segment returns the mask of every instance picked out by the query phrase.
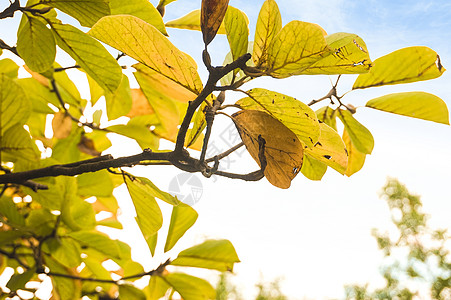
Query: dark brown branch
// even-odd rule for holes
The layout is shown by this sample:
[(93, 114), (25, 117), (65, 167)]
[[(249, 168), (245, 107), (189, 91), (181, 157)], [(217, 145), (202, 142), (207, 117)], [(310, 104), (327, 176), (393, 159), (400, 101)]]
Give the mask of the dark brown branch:
[(77, 118), (72, 115), (67, 108), (66, 109), (65, 103), (60, 93), (57, 85), (55, 79), (50, 80), (52, 88), (52, 92), (54, 92), (62, 107), (66, 115), (79, 125), (88, 127), (94, 130), (108, 131), (107, 129), (101, 128), (96, 125), (92, 123), (82, 122)]
[(138, 164), (142, 161), (151, 160), (169, 160), (170, 152), (153, 152), (149, 149), (145, 149), (142, 153), (135, 155), (113, 159), (111, 156), (104, 156), (97, 158), (64, 165), (55, 165), (44, 168), (15, 173), (0, 175), (0, 184), (9, 183), (22, 183), (28, 180), (33, 179), (46, 177), (67, 176), (73, 176), (85, 173), (97, 171), (110, 168), (129, 167)]
[(118, 280), (108, 279), (100, 279), (89, 277), (84, 277), (68, 274), (54, 272), (48, 271), (50, 272), (42, 272), (48, 276), (51, 276), (67, 278), (76, 280), (94, 282), (106, 283), (110, 283), (118, 285), (122, 284), (122, 282), (127, 280), (137, 278), (141, 278), (145, 276), (150, 276), (163, 273), (164, 270), (166, 266), (170, 264), (170, 259), (167, 260), (167, 261), (161, 264), (156, 269), (146, 272), (144, 272), (124, 277)]
[(16, 55), (20, 57), (17, 51), (16, 47), (12, 47), (8, 45), (2, 40), (0, 38), (0, 48), (3, 49), (8, 50), (12, 52)]
[(209, 77), (206, 84), (204, 88), (194, 101), (191, 101), (189, 104), (184, 118), (177, 136), (176, 145), (174, 152), (176, 153), (180, 153), (184, 146), (185, 140), (189, 125), (196, 110), (206, 98), (209, 95), (214, 91), (216, 82), (231, 71), (237, 68), (244, 68), (247, 61), (251, 58), (251, 54), (247, 53), (239, 58), (235, 61), (223, 67), (211, 67)]
[(11, 259), (12, 259), (16, 260), (19, 264), (20, 265), (24, 267), (25, 269), (29, 269), (30, 268), (27, 264), (23, 262), (15, 252), (15, 251), (10, 253), (2, 249), (0, 249), (0, 254), (1, 254)]
[(264, 174), (262, 170), (258, 170), (247, 174), (240, 174), (232, 173), (221, 171), (216, 171), (215, 174), (216, 175), (225, 177), (233, 179), (239, 179), (247, 181), (257, 181), (261, 180), (264, 176)]
[(204, 137), (202, 151), (201, 149), (200, 161), (201, 165), (204, 162), (209, 139), (211, 134), (214, 119), (216, 112), (225, 100), (225, 93), (223, 90), (214, 101), (212, 106), (208, 108), (205, 114), (206, 123), (206, 132)]
[(0, 19), (8, 18), (9, 17), (13, 17), (15, 12), (21, 9), (19, 0), (15, 0), (15, 1), (11, 3), (9, 7), (8, 7), (0, 13)]
[(56, 68), (55, 67), (54, 72), (59, 72), (67, 70), (76, 68), (77, 69), (82, 67), (78, 65), (74, 65), (72, 66), (66, 67)]

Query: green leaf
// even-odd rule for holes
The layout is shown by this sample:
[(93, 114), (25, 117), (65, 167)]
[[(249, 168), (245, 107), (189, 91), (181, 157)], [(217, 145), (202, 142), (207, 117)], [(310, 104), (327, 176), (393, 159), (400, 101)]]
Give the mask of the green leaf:
[(365, 161), (366, 155), (357, 150), (355, 146), (353, 145), (349, 136), (348, 132), (344, 128), (343, 135), (343, 140), (345, 143), (348, 153), (348, 165), (346, 170), (345, 175), (349, 177), (360, 170), (363, 166)]
[(51, 23), (51, 27), (54, 31), (58, 46), (64, 50), (107, 92), (114, 93), (121, 83), (122, 74), (122, 70), (117, 62), (105, 48), (102, 44), (80, 30), (70, 25), (64, 24)]
[(227, 34), (227, 38), (229, 43), (232, 54), (234, 60), (247, 53), (248, 45), (248, 38), (249, 32), (247, 19), (242, 11), (233, 7), (229, 6), (225, 15), (224, 22)]
[(72, 239), (66, 237), (62, 237), (57, 239), (53, 238), (48, 239), (42, 244), (42, 249), (46, 254), (50, 255), (57, 261), (64, 266), (70, 268), (74, 268), (78, 266), (82, 262), (81, 257), (81, 253), (82, 251), (80, 246), (77, 242)]
[(281, 29), (279, 33), (273, 38), (268, 48), (268, 55), (267, 66), (264, 70), (270, 76), (278, 78), (285, 78), (294, 75), (300, 74), (313, 64), (329, 54), (330, 50), (324, 38), (324, 32), (322, 28), (315, 24), (299, 21), (292, 21)]
[(96, 81), (88, 74), (86, 74), (88, 80), (90, 93), (90, 100), (92, 105), (95, 105), (99, 99), (101, 97), (104, 95), (104, 91)]
[(0, 152), (2, 161), (8, 161), (15, 162), (21, 159), (29, 161), (37, 161), (40, 157), (40, 153), (36, 145), (31, 138), (28, 132), (24, 129), (22, 125), (17, 124), (7, 130), (1, 137), (0, 146)]
[(148, 300), (158, 300), (162, 298), (166, 293), (166, 292), (170, 287), (170, 286), (162, 277), (158, 276), (151, 276), (148, 286), (145, 289), (146, 296), (148, 297)]
[(9, 77), (5, 74), (1, 73), (0, 76), (0, 117), (0, 134), (2, 135), (10, 128), (17, 124), (21, 125), (25, 123), (31, 111), (31, 106), (30, 102), (22, 88), (15, 82)]
[(208, 281), (203, 279), (186, 274), (182, 273), (171, 273), (164, 276), (164, 280), (178, 292), (184, 300), (198, 300), (215, 299), (216, 294), (215, 290)]
[(109, 1), (107, 0), (40, 0), (39, 2), (56, 8), (78, 20), (82, 26), (90, 27), (96, 23), (102, 17), (110, 14)]
[(265, 69), (268, 59), (268, 48), (275, 36), (279, 33), (282, 28), (282, 20), (278, 6), (275, 0), (266, 0), (263, 4), (259, 13), (256, 26), (254, 42), (253, 53), (252, 57), (255, 64), (257, 68)]
[[(82, 229), (87, 230), (92, 229), (96, 226), (95, 212), (91, 204), (78, 197), (74, 197), (69, 208), (70, 216), (72, 220), (76, 225), (76, 227), (70, 226), (74, 230), (78, 230)], [(66, 223), (68, 218), (63, 218)]]
[(163, 220), (162, 214), (158, 204), (153, 195), (150, 194), (148, 186), (144, 183), (142, 177), (136, 177), (132, 180), (126, 175), (124, 179), (133, 202), (136, 212), (136, 221), (152, 253), (155, 249), (152, 237), (161, 228)]
[(317, 143), (315, 144), (313, 148), (305, 148), (305, 153), (309, 155), (313, 158), (329, 166), (337, 171), (342, 174), (346, 171), (347, 163), (347, 152), (343, 141), (338, 133), (333, 129), (324, 123), (320, 123), (321, 133)]
[(449, 125), (449, 113), (445, 102), (440, 98), (434, 95), (424, 92), (405, 92), (403, 93), (394, 93), (372, 99), (366, 103), (366, 107), (397, 114), (436, 122)]
[[(90, 256), (87, 256), (82, 259), (85, 264), (87, 269), (91, 272), (91, 276), (88, 277), (99, 279), (107, 280), (111, 280), (111, 276), (109, 271), (104, 268), (99, 260)], [(106, 286), (111, 285), (110, 283)]]
[(87, 197), (91, 196), (108, 197), (112, 196), (113, 189), (114, 187), (111, 179), (108, 172), (105, 170), (96, 172), (86, 173), (77, 176), (78, 190), (77, 194), (83, 196)]
[[(195, 93), (202, 91), (202, 83), (197, 72), (197, 67), (193, 59), (189, 57), (172, 44), (164, 35), (151, 25), (136, 17), (128, 15), (119, 15), (115, 16), (107, 16), (98, 21), (89, 32), (93, 37), (123, 52), (146, 65), (155, 71)], [(166, 54), (171, 53), (171, 55)]]
[(9, 225), (13, 225), (24, 226), (25, 224), (25, 220), (23, 216), (19, 212), (14, 202), (11, 198), (4, 196), (3, 195), (0, 199), (0, 215), (5, 218), (6, 218), (7, 222)]
[(110, 0), (109, 3), (112, 15), (132, 15), (139, 18), (148, 23), (152, 25), (165, 35), (167, 35), (166, 29), (163, 21), (162, 17), (156, 8), (147, 0), (135, 0), (131, 1), (115, 0)]
[(17, 52), (31, 70), (38, 72), (44, 72), (52, 67), (56, 54), (56, 43), (51, 30), (46, 27), (44, 23), (37, 19), (26, 14), (27, 17), (24, 22), (25, 22), (18, 32), (17, 43)]
[(351, 74), (368, 73), (372, 65), (372, 64), (365, 42), (356, 34), (347, 33), (339, 32), (341, 33), (336, 33), (326, 36), (325, 39), (332, 51), (327, 56), (308, 67), (302, 74), (307, 74), (311, 75), (316, 74)]
[(377, 86), (414, 82), (432, 79), (441, 76), (446, 69), (441, 65), (440, 58), (435, 51), (427, 47), (421, 46), (402, 48), (375, 60), (369, 73), (359, 75), (353, 85), (353, 89), (360, 89)]
[(0, 231), (0, 245), (6, 244), (10, 244), (19, 238), (26, 235), (26, 233), (22, 231), (18, 230), (14, 230), (16, 231)]
[(15, 81), (22, 87), (24, 91), (27, 91), (27, 96), (29, 97), (32, 107), (33, 111), (36, 112), (46, 114), (53, 114), (54, 110), (50, 108), (48, 104), (50, 103), (56, 106), (60, 105), (55, 93), (51, 92), (49, 88), (43, 85), (33, 78), (22, 78)]
[(338, 110), (338, 116), (344, 125), (348, 133), (353, 145), (355, 146), (357, 150), (365, 154), (371, 154), (374, 147), (374, 139), (370, 131), (355, 119), (351, 113), (347, 110)]
[[(192, 30), (201, 31), (200, 21), (201, 15), (200, 10), (195, 10), (180, 18), (170, 21), (166, 23), (166, 27)], [(226, 30), (225, 28), (224, 21), (219, 28), (217, 32), (217, 34), (226, 34)]]
[(130, 110), (132, 106), (132, 97), (131, 93), (129, 80), (127, 76), (123, 74), (121, 82), (117, 90), (113, 93), (105, 93), (106, 107), (106, 112), (109, 120), (113, 120), (126, 115)]
[(11, 78), (17, 78), (18, 74), (19, 66), (12, 60), (8, 58), (6, 58), (0, 60), (0, 73), (4, 73), (5, 74)]
[(177, 242), (185, 233), (196, 221), (198, 217), (198, 213), (190, 206), (181, 202), (178, 206), (173, 206), (170, 224), (168, 233), (164, 249), (164, 252), (170, 251)]
[(33, 209), (29, 214), (26, 219), (26, 226), (32, 229), (32, 231), (38, 235), (43, 236), (49, 235), (51, 234), (56, 223), (57, 216), (53, 215), (49, 210), (44, 208), (38, 209)]
[(309, 179), (312, 180), (318, 181), (322, 179), (327, 170), (327, 165), (320, 161), (313, 158), (310, 155), (306, 154), (304, 155), (303, 164), (301, 170), (302, 174)]
[(146, 296), (143, 291), (129, 284), (123, 284), (119, 285), (119, 297), (122, 299), (131, 299), (142, 300), (146, 300)]
[(5, 286), (9, 289), (14, 292), (20, 289), (24, 289), (27, 282), (31, 280), (35, 274), (36, 270), (34, 267), (20, 274), (19, 273), (15, 273), (10, 279)]
[(70, 197), (76, 193), (76, 179), (72, 177), (66, 176), (63, 176), (52, 179), (50, 179), (40, 182), (45, 184), (50, 188), (47, 190), (40, 190), (39, 192), (35, 192), (28, 190), (34, 201), (36, 201), (40, 204), (45, 208), (49, 209), (50, 211), (55, 210), (61, 211), (64, 205), (68, 204)]
[(159, 143), (158, 144), (159, 138), (149, 130), (149, 126), (145, 126), (141, 124), (134, 124), (131, 120), (125, 125), (112, 125), (106, 129), (115, 133), (120, 134), (135, 140), (139, 144), (142, 149), (149, 148), (157, 151)]
[(241, 99), (236, 102), (241, 108), (255, 110), (263, 111), (269, 114), (281, 122), (292, 131), (293, 131), (300, 140), (309, 147), (313, 147), (319, 138), (320, 130), (319, 124), (316, 115), (312, 109), (301, 101), (286, 95), (271, 91), (259, 88), (255, 88), (248, 91), (247, 93), (249, 97)]
[(118, 246), (115, 240), (110, 239), (106, 234), (96, 231), (75, 231), (77, 232), (72, 232), (68, 234), (68, 236), (79, 242), (83, 246), (94, 249), (106, 255), (110, 258), (119, 258), (121, 257)]
[(174, 205), (179, 205), (181, 202), (174, 196), (166, 192), (162, 191), (156, 186), (148, 179), (143, 177), (136, 177), (143, 186), (143, 189), (145, 189), (146, 193), (163, 201), (164, 201), (169, 204)]
[(73, 130), (67, 138), (59, 139), (57, 141), (53, 148), (52, 154), (52, 158), (53, 158), (61, 163), (71, 163), (79, 160), (81, 152), (78, 147), (80, 143), (82, 135), (83, 130), (80, 128), (75, 129), (77, 130)]
[(227, 271), (233, 271), (234, 263), (240, 262), (234, 247), (230, 241), (226, 240), (206, 240), (205, 242), (187, 249), (180, 252), (176, 259), (171, 262), (171, 265), (195, 267), (201, 268), (214, 269), (222, 272)]
[[(56, 299), (77, 300), (81, 298), (81, 281), (58, 276), (51, 276), (53, 287), (53, 297), (60, 297)], [(49, 268), (51, 272), (70, 275), (77, 276), (73, 270), (66, 268), (53, 259), (49, 257), (45, 257), (45, 265)]]

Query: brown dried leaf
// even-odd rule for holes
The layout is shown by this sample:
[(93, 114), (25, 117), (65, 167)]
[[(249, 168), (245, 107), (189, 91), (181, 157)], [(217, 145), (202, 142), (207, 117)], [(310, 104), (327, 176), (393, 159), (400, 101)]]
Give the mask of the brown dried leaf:
[(52, 121), (52, 126), (55, 138), (62, 139), (67, 137), (70, 135), (72, 128), (72, 121), (70, 117), (63, 112), (59, 112), (54, 114), (54, 117)]
[(286, 189), (290, 187), (291, 181), (298, 173), (301, 168), (303, 160), (303, 148), (301, 143), (295, 134), (282, 123), (265, 112), (254, 110), (242, 110), (232, 115), (234, 122), (247, 149), (256, 162), (261, 166), (259, 155), (260, 144), (259, 140), (264, 139), (264, 157), (266, 161), (266, 167), (264, 171), (264, 175), (270, 183), (277, 187)]
[(149, 115), (154, 113), (154, 111), (150, 105), (142, 90), (140, 89), (131, 89), (132, 101), (132, 107), (128, 114), (126, 116), (130, 118), (137, 117), (135, 116)]
[(222, 22), (228, 7), (229, 0), (202, 0), (201, 15), (201, 31), (202, 29), (204, 43), (207, 45), (213, 40)]

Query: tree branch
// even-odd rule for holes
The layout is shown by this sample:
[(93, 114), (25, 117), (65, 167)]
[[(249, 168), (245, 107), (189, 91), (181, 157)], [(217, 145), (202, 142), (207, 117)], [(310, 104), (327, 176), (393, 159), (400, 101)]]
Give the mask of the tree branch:
[(215, 90), (215, 86), (216, 82), (231, 71), (237, 68), (245, 68), (247, 61), (251, 58), (251, 54), (247, 53), (237, 59), (233, 62), (225, 66), (221, 67), (213, 67), (209, 68), (210, 73), (207, 82), (201, 93), (196, 97), (197, 98), (189, 103), (186, 113), (177, 136), (176, 145), (174, 152), (176, 153), (180, 153), (184, 146), (185, 140), (189, 125), (196, 110), (206, 98), (209, 95)]
[(130, 279), (137, 278), (141, 278), (145, 276), (150, 276), (163, 273), (164, 270), (166, 266), (170, 264), (170, 259), (167, 260), (167, 261), (159, 265), (156, 269), (146, 272), (144, 272), (128, 276), (122, 278), (117, 280), (109, 279), (101, 279), (89, 277), (84, 277), (68, 274), (54, 272), (48, 271), (50, 272), (43, 272), (44, 275), (51, 276), (60, 277), (72, 279), (76, 280), (93, 282), (110, 283), (118, 285), (122, 284), (122, 282)]
[(46, 177), (69, 176), (73, 176), (90, 172), (94, 172), (105, 169), (110, 168), (129, 167), (138, 164), (142, 161), (151, 160), (169, 160), (170, 152), (153, 152), (149, 149), (145, 149), (142, 153), (135, 155), (113, 159), (111, 155), (103, 156), (96, 158), (69, 164), (61, 165), (55, 165), (44, 168), (15, 173), (5, 174), (0, 176), (0, 184), (9, 183), (18, 183), (20, 184), (28, 180), (33, 179)]

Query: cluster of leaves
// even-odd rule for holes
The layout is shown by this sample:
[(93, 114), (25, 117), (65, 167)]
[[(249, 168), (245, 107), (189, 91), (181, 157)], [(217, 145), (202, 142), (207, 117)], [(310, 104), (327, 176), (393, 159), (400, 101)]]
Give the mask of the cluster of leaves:
[[(0, 41), (0, 48), (10, 51), (22, 59), (31, 78), (17, 78), (19, 66), (9, 59), (0, 59), (0, 147), (2, 175), (0, 244), (2, 268), (11, 267), (16, 270), (7, 285), (12, 294), (25, 289), (28, 281), (42, 281), (42, 274), (52, 277), (54, 296), (63, 299), (77, 299), (81, 296), (156, 299), (176, 291), (185, 299), (206, 299), (214, 297), (214, 290), (207, 281), (185, 274), (167, 271), (166, 265), (187, 266), (229, 271), (238, 258), (230, 241), (210, 240), (181, 252), (175, 260), (162, 263), (158, 269), (145, 272), (140, 264), (132, 261), (129, 246), (100, 233), (97, 226), (123, 227), (117, 219), (118, 206), (112, 192), (120, 184), (126, 184), (136, 210), (136, 220), (153, 256), (156, 248), (157, 234), (163, 222), (157, 198), (174, 206), (164, 251), (169, 251), (197, 219), (197, 212), (174, 197), (158, 189), (149, 179), (135, 176), (122, 169), (136, 165), (171, 165), (188, 172), (199, 172), (208, 177), (213, 174), (246, 180), (259, 180), (265, 176), (272, 185), (287, 189), (300, 170), (309, 179), (320, 180), (328, 166), (349, 176), (361, 168), (366, 155), (371, 153), (374, 142), (370, 132), (354, 118), (355, 107), (342, 104), (335, 87), (324, 97), (306, 104), (292, 97), (260, 88), (245, 90), (239, 89), (247, 82), (261, 76), (280, 78), (306, 74), (359, 74), (352, 89), (418, 81), (439, 77), (445, 71), (436, 52), (426, 47), (413, 47), (399, 50), (371, 62), (365, 42), (355, 34), (345, 33), (328, 34), (318, 25), (294, 20), (283, 27), (279, 10), (274, 0), (265, 1), (258, 17), (254, 42), (249, 42), (248, 18), (241, 10), (228, 6), (228, 0), (203, 0), (201, 10), (165, 24), (162, 18), (166, 5), (175, 0), (161, 0), (157, 7), (146, 0), (29, 0), (24, 7), (16, 0), (0, 14), (0, 19), (14, 16), (17, 11), (22, 13), (15, 47)], [(366, 107), (448, 124), (448, 112), (443, 100), (422, 91), (389, 95), (368, 101)], [(205, 47), (203, 59), (210, 76), (204, 85), (201, 80), (194, 60), (171, 43), (167, 36), (166, 27), (202, 30)], [(220, 113), (229, 116), (235, 124), (243, 142), (220, 155), (205, 157), (215, 115)], [(221, 159), (244, 144), (260, 169), (247, 174), (234, 174), (218, 170)], [(100, 154), (111, 146), (108, 134), (118, 134), (136, 141), (143, 150), (141, 154), (118, 158)], [(222, 67), (212, 67), (207, 47), (217, 34), (226, 34), (231, 50)], [(66, 73), (69, 68), (84, 73), (89, 83), (90, 100), (82, 99), (78, 89)], [(118, 60), (125, 55), (138, 61), (131, 66), (139, 87), (133, 89)], [(76, 65), (63, 67), (55, 62), (57, 47), (76, 60)], [(88, 32), (62, 22), (56, 11), (76, 19)], [(232, 104), (225, 104), (226, 91), (244, 93), (245, 97)], [(144, 292), (133, 285), (133, 280), (150, 275), (150, 282)], [(173, 151), (158, 149), (160, 138), (176, 143)], [(326, 98), (331, 104), (313, 112), (310, 106)], [(114, 271), (105, 269), (102, 263), (113, 260), (120, 268)], [(345, 131), (341, 137), (336, 130), (336, 117), (344, 124)], [(115, 59), (102, 43), (121, 51)], [(126, 117), (126, 124), (110, 125), (108, 121)], [(89, 109), (103, 100), (107, 111)], [(187, 148), (201, 150), (199, 158), (192, 157)], [(45, 132), (51, 119), (53, 134)], [(224, 111), (231, 108), (240, 110), (230, 115)]]
[(383, 189), (383, 197), (387, 202), (392, 215), (392, 220), (398, 232), (396, 237), (391, 237), (387, 234), (382, 234), (375, 230), (373, 234), (377, 240), (379, 248), (383, 251), (387, 264), (383, 268), (383, 275), (386, 281), (386, 286), (373, 291), (368, 290), (368, 285), (362, 286), (355, 285), (346, 287), (347, 299), (365, 300), (370, 299), (449, 299), (451, 295), (451, 257), (447, 247), (450, 240), (446, 230), (434, 230), (427, 225), (427, 215), (421, 211), (422, 204), (419, 196), (412, 195), (403, 184), (391, 178)]

